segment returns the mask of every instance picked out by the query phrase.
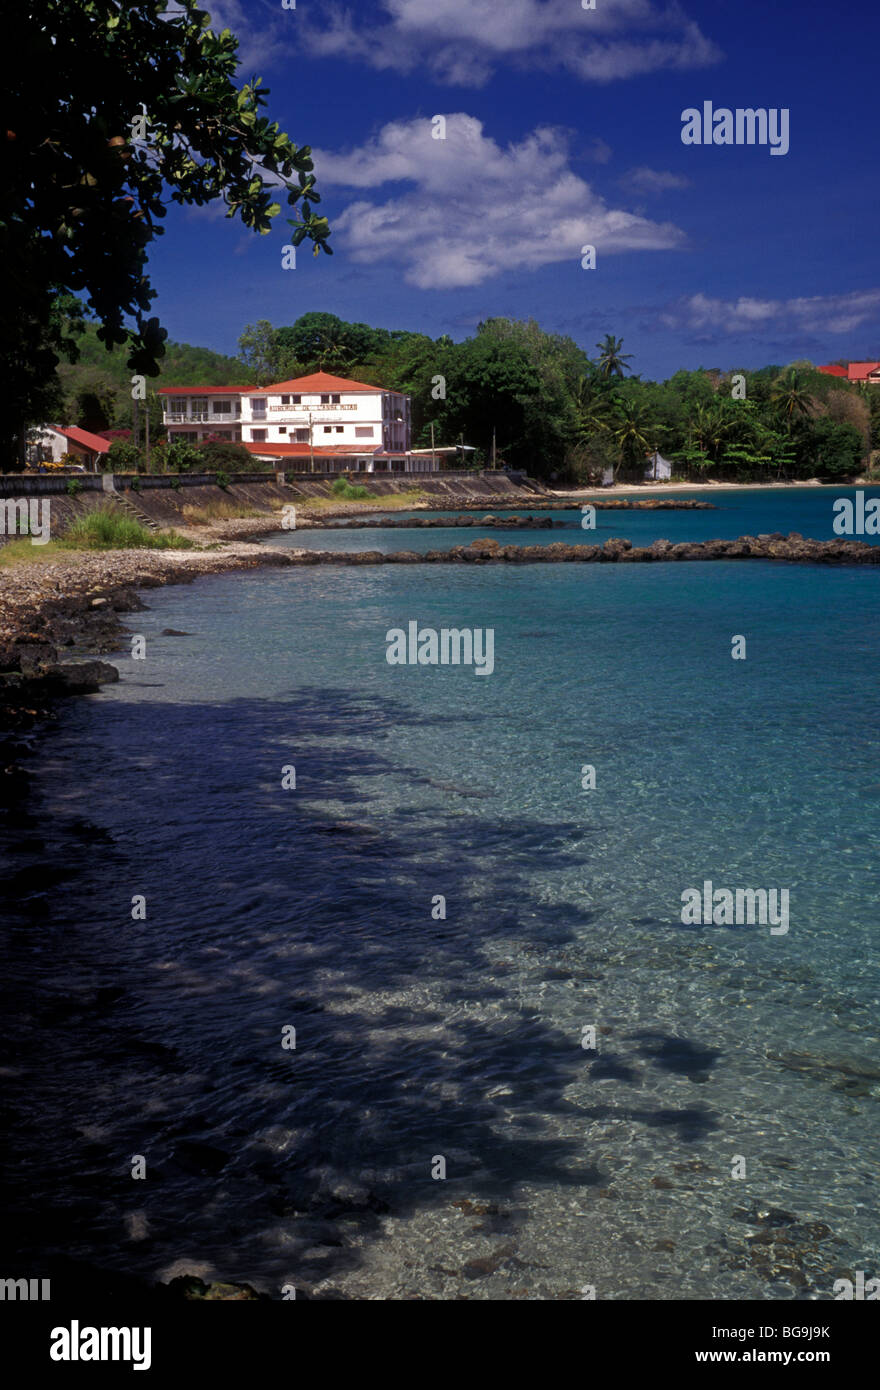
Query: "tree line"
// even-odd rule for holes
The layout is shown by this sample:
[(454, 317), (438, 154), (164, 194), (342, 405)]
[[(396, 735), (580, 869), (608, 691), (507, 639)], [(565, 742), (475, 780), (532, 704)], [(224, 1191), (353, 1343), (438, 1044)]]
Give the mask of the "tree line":
[[(464, 341), (348, 322), (330, 313), (308, 312), (286, 327), (261, 320), (242, 330), (237, 358), (182, 344), (168, 343), (160, 379), (167, 385), (265, 385), (320, 371), (409, 393), (413, 403), (413, 440), (415, 447), (472, 445), (474, 467), (506, 464), (558, 484), (594, 484), (609, 476), (625, 481), (641, 480), (655, 451), (672, 461), (674, 477), (753, 481), (852, 477), (867, 467), (871, 449), (880, 449), (880, 389), (857, 386), (821, 373), (809, 362), (765, 366), (755, 371), (681, 370), (659, 383), (633, 373), (621, 339), (607, 334), (591, 357), (569, 337), (546, 332), (533, 320), (489, 319)], [(199, 451), (181, 443), (165, 448), (160, 401), (154, 390), (136, 407), (131, 398), (130, 375), (122, 349), (107, 353), (88, 322), (80, 332), (78, 361), (58, 368), (64, 421), (96, 432), (118, 430), (129, 436), (114, 444), (110, 464), (118, 469), (144, 466), (145, 422), (149, 414), (154, 470), (208, 467)], [(225, 449), (227, 466), (244, 465), (246, 451)]]
[(414, 443), (420, 447), (463, 442), (476, 447), (475, 467), (501, 461), (547, 480), (593, 483), (609, 475), (630, 481), (643, 478), (647, 459), (656, 452), (670, 458), (679, 477), (750, 481), (855, 475), (867, 464), (871, 449), (880, 448), (880, 392), (822, 374), (808, 361), (766, 366), (756, 371), (681, 370), (659, 383), (633, 373), (621, 339), (606, 334), (591, 357), (569, 337), (544, 331), (534, 320), (487, 319), (464, 341), (349, 323), (330, 313), (310, 312), (289, 326), (275, 327), (265, 319), (244, 328), (238, 348), (249, 379), (262, 385), (321, 370), (406, 392), (412, 396)]

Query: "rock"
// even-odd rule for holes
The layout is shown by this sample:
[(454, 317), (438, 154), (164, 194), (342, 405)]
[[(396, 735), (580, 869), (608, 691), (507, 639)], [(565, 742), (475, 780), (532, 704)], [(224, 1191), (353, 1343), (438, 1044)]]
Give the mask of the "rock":
[(166, 628), (162, 630), (161, 636), (188, 636), (193, 634), (188, 632), (171, 628)]
[(119, 680), (119, 672), (113, 665), (96, 660), (71, 663), (62, 663), (48, 667), (42, 679), (52, 693), (65, 694), (77, 694), (96, 693), (105, 684), (113, 683)]
[(173, 1279), (164, 1287), (170, 1296), (189, 1301), (268, 1301), (268, 1296), (260, 1294), (249, 1285), (219, 1282), (207, 1283), (199, 1277), (183, 1275)]

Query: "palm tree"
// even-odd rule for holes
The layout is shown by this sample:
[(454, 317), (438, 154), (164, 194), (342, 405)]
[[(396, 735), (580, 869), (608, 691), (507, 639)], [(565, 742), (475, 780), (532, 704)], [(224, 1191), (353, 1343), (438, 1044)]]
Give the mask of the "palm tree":
[(616, 396), (615, 401), (616, 418), (612, 426), (612, 432), (621, 454), (621, 463), (626, 462), (633, 466), (654, 451), (653, 428), (647, 409), (643, 404), (624, 400)]
[(692, 444), (696, 444), (708, 457), (717, 462), (721, 447), (730, 430), (730, 422), (719, 405), (715, 404), (708, 405), (701, 403), (694, 409), (689, 422), (689, 433)]
[(798, 372), (793, 369), (787, 375), (778, 379), (771, 397), (771, 406), (783, 419), (790, 435), (794, 418), (798, 416), (805, 417), (811, 413), (813, 401), (808, 392), (801, 387)]
[(613, 409), (612, 400), (607, 390), (598, 385), (598, 378), (586, 376), (580, 379), (575, 395), (575, 406), (577, 414), (579, 435), (584, 439), (610, 428)]
[(623, 340), (614, 338), (611, 334), (607, 334), (602, 342), (596, 345), (600, 355), (598, 367), (600, 375), (604, 377), (622, 377), (629, 369), (625, 364), (632, 358), (632, 354), (623, 354), (621, 350), (623, 346)]

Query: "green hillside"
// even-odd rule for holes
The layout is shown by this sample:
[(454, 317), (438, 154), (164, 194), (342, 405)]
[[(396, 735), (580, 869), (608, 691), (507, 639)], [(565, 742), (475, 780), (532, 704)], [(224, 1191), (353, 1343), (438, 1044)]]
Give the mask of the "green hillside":
[[(61, 362), (57, 370), (64, 398), (64, 419), (58, 423), (78, 425), (91, 430), (130, 427), (132, 422), (131, 372), (126, 363), (128, 348), (121, 345), (108, 352), (97, 336), (97, 326), (87, 322), (84, 333), (77, 340), (80, 358), (74, 363)], [(168, 340), (159, 377), (148, 379), (147, 384), (152, 422), (158, 425), (161, 415), (155, 393), (159, 387), (169, 385), (185, 386), (247, 384), (248, 372), (239, 360), (204, 348)]]

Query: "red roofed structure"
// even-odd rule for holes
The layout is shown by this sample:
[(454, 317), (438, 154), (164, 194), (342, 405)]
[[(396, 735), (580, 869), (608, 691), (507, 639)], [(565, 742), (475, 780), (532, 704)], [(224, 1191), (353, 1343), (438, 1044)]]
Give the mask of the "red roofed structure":
[(251, 453), (268, 460), (283, 458), (305, 460), (306, 471), (388, 471), (427, 472), (439, 469), (439, 454), (415, 455), (411, 449), (411, 401), (405, 393), (324, 372), (317, 372), (259, 387), (163, 387), (157, 393), (163, 399), (164, 423), (169, 441), (179, 438), (195, 444), (209, 437), (239, 442)]
[(63, 427), (55, 425), (46, 425), (33, 432), (38, 437), (30, 442), (28, 449), (28, 463), (37, 465), (50, 459), (57, 464), (65, 454), (77, 457), (87, 468), (96, 469), (99, 461), (110, 450), (110, 441), (78, 427)]
[(852, 383), (861, 384), (880, 385), (880, 361), (862, 361), (860, 362), (851, 362), (845, 367), (835, 364), (822, 365), (818, 367), (820, 373), (844, 379)]

